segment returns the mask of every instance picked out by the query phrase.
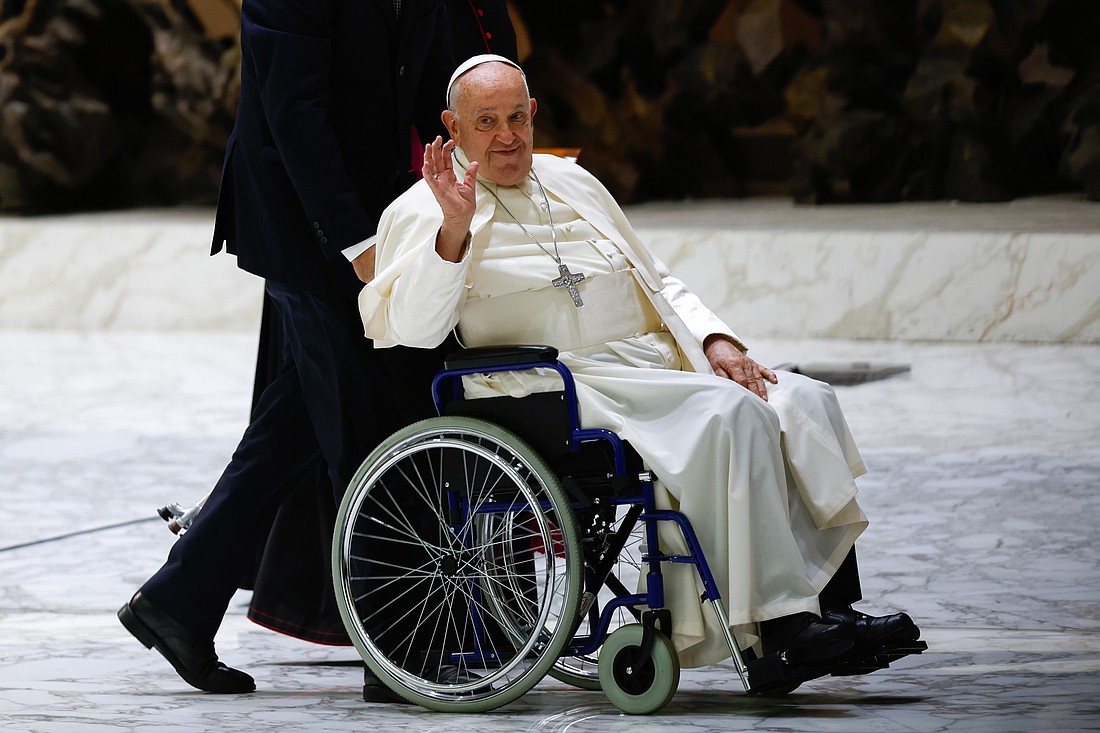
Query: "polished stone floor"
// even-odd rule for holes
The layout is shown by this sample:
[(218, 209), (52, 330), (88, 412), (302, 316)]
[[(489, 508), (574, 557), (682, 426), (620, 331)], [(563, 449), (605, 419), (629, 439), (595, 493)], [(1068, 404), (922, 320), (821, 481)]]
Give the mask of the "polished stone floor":
[(677, 697), (661, 713), (647, 718), (622, 717), (599, 693), (575, 691), (548, 680), (522, 699), (491, 714), (460, 717), (411, 708), (364, 704), (359, 697), (361, 677), (353, 651), (309, 645), (253, 626), (243, 615), (245, 596), (237, 598), (216, 642), (223, 659), (254, 674), (260, 689), (250, 696), (214, 696), (190, 690), (158, 655), (143, 648), (120, 627), (113, 613), (162, 560), (174, 538), (154, 515), (155, 506), (201, 497), (228, 457), (246, 418), (256, 341), (249, 333), (78, 332), (0, 330), (0, 729), (7, 731), (363, 731), (691, 731), (1100, 731), (1100, 346), (850, 341), (769, 341), (753, 344), (757, 357), (767, 362), (906, 364), (909, 373), (837, 389), (871, 472), (861, 480), (862, 501), (873, 523), (859, 544), (867, 611), (908, 610), (923, 628), (930, 650), (866, 678), (822, 678), (779, 700), (745, 697), (729, 666), (685, 671)]

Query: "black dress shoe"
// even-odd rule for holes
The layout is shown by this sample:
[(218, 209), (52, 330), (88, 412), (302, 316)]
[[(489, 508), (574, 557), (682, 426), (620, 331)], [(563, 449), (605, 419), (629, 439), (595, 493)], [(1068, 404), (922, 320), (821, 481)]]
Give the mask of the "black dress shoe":
[[(367, 667), (364, 672), (363, 700), (368, 703), (383, 703), (412, 704), (408, 700), (395, 693), (388, 687)], [(442, 684), (464, 684), (478, 680), (478, 676), (465, 671), (454, 665), (443, 665), (429, 673), (424, 673), (424, 678)], [(468, 694), (479, 694), (490, 691), (490, 687), (486, 686), (472, 691)]]
[(779, 654), (780, 658), (792, 666), (818, 665), (843, 656), (853, 647), (855, 640), (851, 628), (847, 625), (827, 622), (811, 613), (804, 612), (763, 622), (761, 626), (764, 655)]
[(849, 606), (824, 610), (822, 616), (824, 621), (844, 626), (850, 629), (856, 642), (849, 656), (857, 657), (871, 652), (886, 645), (912, 641), (919, 638), (920, 632), (907, 613), (898, 613), (876, 617), (855, 610)]
[[(479, 676), (468, 672), (454, 665), (441, 665), (435, 672), (433, 676), (435, 682), (443, 684), (464, 684), (479, 680)], [(479, 688), (474, 692), (488, 691), (489, 687)]]
[(363, 697), (364, 702), (371, 703), (376, 703), (411, 704), (411, 702), (400, 696), (395, 693), (378, 678), (369, 667), (364, 667), (364, 674)]
[(127, 630), (147, 648), (156, 648), (168, 661), (185, 681), (195, 688), (214, 693), (248, 693), (255, 691), (255, 683), (252, 677), (243, 672), (228, 667), (219, 661), (215, 653), (213, 641), (196, 637), (151, 604), (139, 592), (117, 612), (118, 618)]

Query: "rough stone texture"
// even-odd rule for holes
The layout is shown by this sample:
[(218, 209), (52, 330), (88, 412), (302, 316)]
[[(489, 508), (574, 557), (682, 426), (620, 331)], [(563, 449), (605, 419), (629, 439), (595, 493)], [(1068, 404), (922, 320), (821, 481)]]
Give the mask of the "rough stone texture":
[[(627, 201), (694, 196), (735, 196), (750, 193), (750, 179), (784, 179), (789, 175), (788, 126), (784, 125), (783, 86), (807, 54), (804, 44), (783, 45), (785, 25), (812, 26), (816, 22), (795, 6), (779, 0), (672, 2), (649, 2), (572, 0), (564, 3), (516, 2), (513, 6), (533, 37), (531, 54), (525, 61), (534, 93), (541, 103), (537, 139), (543, 144), (582, 147), (584, 164), (598, 174), (616, 194)], [(757, 156), (760, 135), (738, 133), (776, 125), (780, 140), (772, 156)], [(797, 14), (801, 23), (790, 23), (789, 14)], [(738, 35), (752, 41), (742, 46)]]
[(1089, 0), (896, 0), (884, 14), (884, 4), (870, 0), (823, 0), (824, 43), (786, 89), (790, 111), (798, 126), (796, 191), (803, 200), (893, 201), (948, 198), (975, 201), (1005, 200), (1022, 195), (1078, 188), (1096, 198), (1098, 185), (1097, 101), (1098, 46), (1086, 29), (1100, 27), (1100, 6)]
[(1100, 197), (1100, 47), (1094, 36), (1100, 25), (1100, 4), (1092, 0), (747, 0), (637, 3), (624, 0), (548, 4), (519, 0), (514, 4), (535, 38), (527, 66), (543, 109), (539, 129), (545, 144), (583, 146), (585, 161), (625, 200), (782, 192), (806, 202), (953, 199), (988, 202), (1053, 191), (1081, 190)]
[[(226, 14), (195, 15), (184, 0), (4, 0), (0, 40), (0, 211), (36, 212), (152, 204), (211, 202), (216, 192), (221, 160), (235, 110), (239, 52), (235, 45), (235, 25), (228, 36), (210, 24)], [(230, 0), (208, 0), (205, 5), (221, 4), (239, 24), (239, 7)]]
[[(929, 200), (993, 201), (1053, 191), (1081, 191), (1100, 201), (1100, 5), (1094, 0), (655, 0), (513, 0), (519, 35), (531, 45), (524, 60), (539, 107), (537, 145), (583, 149), (582, 159), (623, 201), (790, 193), (802, 202)], [(239, 0), (0, 0), (0, 211), (34, 212), (143, 204), (214, 201), (220, 165), (236, 102)]]

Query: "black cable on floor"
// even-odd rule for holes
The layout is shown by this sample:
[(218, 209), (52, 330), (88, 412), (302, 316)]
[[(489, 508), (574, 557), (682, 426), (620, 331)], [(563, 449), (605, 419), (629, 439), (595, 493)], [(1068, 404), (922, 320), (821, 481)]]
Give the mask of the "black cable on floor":
[(153, 515), (153, 516), (121, 522), (113, 524), (81, 530), (59, 535), (4, 547), (0, 547), (0, 553), (32, 546), (49, 543), (71, 538), (138, 524), (154, 520), (163, 521), (159, 516)]

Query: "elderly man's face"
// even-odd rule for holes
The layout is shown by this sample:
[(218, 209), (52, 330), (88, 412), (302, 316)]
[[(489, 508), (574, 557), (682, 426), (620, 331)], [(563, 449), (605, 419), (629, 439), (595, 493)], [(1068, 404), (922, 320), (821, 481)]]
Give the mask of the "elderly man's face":
[(500, 185), (516, 185), (526, 178), (531, 169), (533, 146), (533, 119), (536, 109), (536, 100), (529, 98), (522, 78), (516, 69), (501, 63), (488, 63), (471, 70), (460, 79), (456, 91), (456, 113), (444, 111), (443, 120), (453, 140), (465, 153), (470, 162), (480, 162), (479, 176)]

